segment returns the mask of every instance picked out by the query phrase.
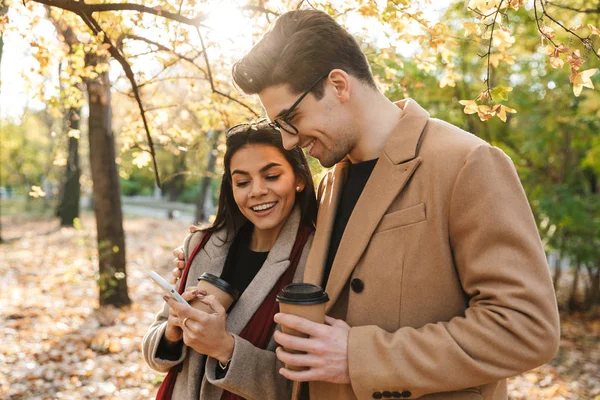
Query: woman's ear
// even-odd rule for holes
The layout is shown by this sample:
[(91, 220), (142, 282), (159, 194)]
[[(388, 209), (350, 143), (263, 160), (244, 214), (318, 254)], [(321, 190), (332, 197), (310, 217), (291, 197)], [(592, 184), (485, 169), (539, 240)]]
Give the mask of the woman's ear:
[(305, 187), (306, 186), (304, 181), (302, 179), (298, 178), (297, 180), (296, 178), (296, 184), (295, 191), (299, 193), (303, 191)]

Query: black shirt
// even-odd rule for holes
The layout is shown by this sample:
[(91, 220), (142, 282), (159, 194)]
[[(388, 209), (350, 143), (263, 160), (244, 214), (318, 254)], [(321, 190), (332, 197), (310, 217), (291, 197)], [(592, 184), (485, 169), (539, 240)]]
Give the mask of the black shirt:
[(253, 224), (247, 223), (238, 233), (229, 250), (221, 277), (223, 279), (235, 287), (239, 292), (240, 296), (246, 289), (263, 265), (269, 253), (270, 252), (255, 252), (249, 249), (250, 242), (253, 228)]
[(324, 273), (323, 283), (323, 287), (326, 286), (332, 266), (334, 260), (346, 226), (357, 202), (376, 164), (379, 159), (376, 159), (354, 164), (350, 164), (347, 179), (345, 183), (337, 210), (334, 226), (332, 233), (327, 260)]

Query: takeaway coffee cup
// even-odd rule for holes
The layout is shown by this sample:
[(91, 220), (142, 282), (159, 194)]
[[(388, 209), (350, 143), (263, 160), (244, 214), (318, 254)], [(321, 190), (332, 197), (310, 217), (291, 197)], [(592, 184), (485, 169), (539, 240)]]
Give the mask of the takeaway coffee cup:
[[(213, 295), (220, 304), (227, 310), (231, 307), (231, 305), (239, 298), (239, 293), (237, 289), (221, 278), (209, 273), (203, 273), (198, 279), (197, 289), (206, 291), (208, 295)], [(197, 309), (208, 313), (212, 313), (212, 309), (207, 305), (203, 303), (198, 299), (196, 299), (191, 302), (191, 306)]]
[[(279, 303), (280, 311), (284, 313), (296, 315), (318, 323), (324, 324), (325, 310), (326, 304), (329, 300), (327, 293), (321, 287), (317, 285), (305, 283), (294, 283), (287, 286), (277, 295), (276, 299)], [(291, 328), (282, 325), (282, 331), (295, 336), (304, 337), (308, 336)], [(286, 368), (293, 370), (300, 370), (305, 369), (286, 365)], [(285, 349), (287, 351), (293, 353), (302, 353), (296, 351)]]

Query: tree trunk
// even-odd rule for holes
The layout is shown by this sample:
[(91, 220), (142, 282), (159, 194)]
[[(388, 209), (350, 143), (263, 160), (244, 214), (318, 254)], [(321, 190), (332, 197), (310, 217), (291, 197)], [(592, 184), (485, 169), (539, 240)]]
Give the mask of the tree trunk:
[(175, 202), (183, 192), (185, 188), (185, 176), (180, 172), (185, 171), (185, 153), (182, 153), (177, 156), (173, 157), (173, 164), (174, 176), (168, 182), (164, 182), (163, 186), (167, 192), (169, 201)]
[[(99, 276), (98, 280), (100, 305), (108, 305), (123, 306), (131, 303), (128, 293), (127, 283), (124, 233), (119, 180), (115, 158), (115, 142), (111, 124), (112, 118), (110, 88), (108, 73), (104, 72), (96, 79), (86, 81), (89, 99), (89, 136), (91, 172), (93, 184), (93, 201), (97, 227), (97, 235), (99, 259)], [(88, 65), (95, 65), (102, 61), (95, 56), (89, 54), (86, 59)]]
[(557, 253), (554, 265), (554, 269), (553, 284), (555, 292), (555, 293), (558, 292), (560, 278), (562, 274), (562, 265), (561, 267), (562, 260), (561, 258)]
[(593, 309), (596, 305), (600, 304), (600, 270), (599, 266), (592, 266), (588, 265), (587, 267), (589, 274), (590, 280), (590, 284), (588, 290), (586, 294), (585, 305), (585, 309), (589, 311)]
[(196, 223), (202, 223), (208, 221), (208, 216), (205, 209), (206, 200), (210, 194), (210, 186), (211, 180), (214, 175), (218, 150), (218, 145), (221, 131), (209, 131), (207, 136), (212, 139), (212, 148), (208, 155), (207, 167), (204, 176), (201, 181), (201, 189), (197, 200), (195, 214)]
[(580, 308), (580, 304), (578, 300), (579, 273), (580, 273), (581, 266), (578, 261), (574, 268), (574, 272), (573, 281), (569, 298), (568, 303), (568, 309), (571, 311), (576, 311)]
[[(80, 206), (80, 178), (81, 172), (79, 160), (79, 139), (72, 137), (68, 137), (68, 159), (65, 174), (65, 181), (59, 206), (58, 212), (61, 222), (61, 226), (66, 226), (73, 227), (75, 218), (79, 218)], [(80, 130), (80, 109), (69, 109), (68, 116), (67, 130), (75, 129)]]

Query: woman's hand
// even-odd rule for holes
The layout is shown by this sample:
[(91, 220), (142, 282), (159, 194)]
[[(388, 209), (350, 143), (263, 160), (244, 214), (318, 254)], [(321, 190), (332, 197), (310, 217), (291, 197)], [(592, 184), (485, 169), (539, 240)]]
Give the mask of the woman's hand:
[(204, 296), (201, 292), (194, 296), (210, 307), (213, 313), (208, 313), (195, 309), (188, 305), (183, 304), (165, 296), (165, 301), (169, 304), (176, 314), (182, 330), (184, 343), (199, 353), (207, 355), (218, 360), (223, 363), (227, 362), (232, 357), (234, 346), (234, 338), (228, 332), (226, 328), (226, 311), (222, 305), (212, 295)]
[[(165, 339), (169, 342), (175, 343), (183, 339), (183, 331), (181, 327), (183, 319), (179, 317), (177, 311), (171, 306), (169, 310), (169, 315), (164, 335)], [(188, 303), (195, 298), (196, 298), (199, 292), (195, 287), (190, 287), (181, 295)], [(206, 294), (205, 291), (202, 295)]]

